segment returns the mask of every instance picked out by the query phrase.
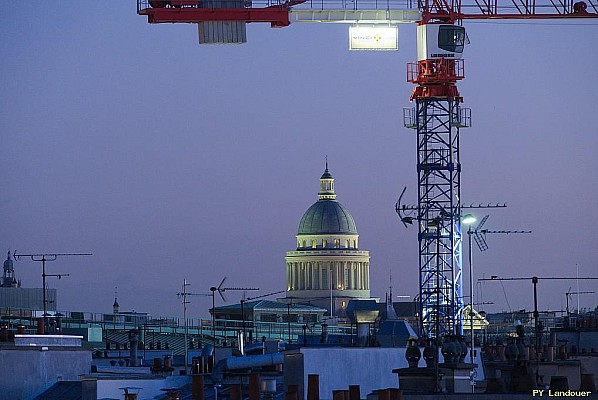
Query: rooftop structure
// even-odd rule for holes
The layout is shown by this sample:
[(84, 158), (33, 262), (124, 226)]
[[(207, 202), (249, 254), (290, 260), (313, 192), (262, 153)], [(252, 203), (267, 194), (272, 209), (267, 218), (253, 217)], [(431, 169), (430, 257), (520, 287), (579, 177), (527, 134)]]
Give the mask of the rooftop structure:
[(281, 322), (318, 323), (322, 321), (322, 317), (326, 310), (314, 306), (298, 304), (287, 304), (280, 302), (268, 300), (257, 300), (248, 302), (218, 307), (215, 308), (216, 318), (221, 318), (229, 320), (242, 320), (242, 313), (244, 313), (246, 322)]

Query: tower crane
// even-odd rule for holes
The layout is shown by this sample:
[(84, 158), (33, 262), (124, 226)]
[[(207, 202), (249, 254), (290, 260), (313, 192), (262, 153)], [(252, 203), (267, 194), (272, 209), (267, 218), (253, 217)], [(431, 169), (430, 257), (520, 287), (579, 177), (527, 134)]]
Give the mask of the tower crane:
[(417, 23), (417, 61), (407, 64), (407, 80), (415, 85), (409, 99), (416, 105), (403, 111), (404, 125), (415, 130), (417, 139), (418, 204), (416, 208), (418, 225), (419, 259), (419, 294), (421, 301), (421, 335), (428, 338), (437, 338), (442, 335), (462, 333), (463, 292), (462, 287), (462, 254), (460, 162), (459, 129), (470, 126), (471, 110), (462, 106), (463, 100), (456, 83), (465, 77), (463, 50), (468, 40), (463, 23), (467, 20), (518, 20), (598, 18), (598, 0), (417, 0), (355, 0), (351, 1), (337, 0), (137, 0), (137, 13), (147, 17), (149, 23), (193, 23), (198, 25), (200, 43), (241, 43), (246, 41), (245, 24), (255, 22), (268, 22), (273, 27), (284, 27), (293, 22), (334, 22), (374, 24), (392, 26), (401, 23)]

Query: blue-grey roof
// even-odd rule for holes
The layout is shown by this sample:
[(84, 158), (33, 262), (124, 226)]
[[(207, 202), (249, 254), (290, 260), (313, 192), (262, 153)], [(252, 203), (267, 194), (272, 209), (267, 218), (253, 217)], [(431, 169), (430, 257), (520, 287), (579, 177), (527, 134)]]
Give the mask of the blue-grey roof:
[(55, 399), (68, 400), (76, 400), (81, 399), (82, 392), (83, 390), (81, 381), (59, 381), (52, 386), (41, 394), (35, 397), (35, 400), (51, 400)]
[(376, 333), (376, 338), (380, 343), (382, 347), (406, 346), (407, 339), (412, 336), (417, 337), (417, 334), (407, 322), (403, 320), (386, 320), (381, 325), (379, 329)]
[(371, 299), (367, 300), (363, 299), (353, 299), (355, 300), (350, 300), (346, 308), (346, 313), (348, 317), (352, 323), (363, 322), (366, 320), (373, 323), (379, 314), (379, 309), (376, 300)]
[(298, 235), (335, 234), (357, 234), (355, 222), (350, 212), (341, 204), (335, 200), (330, 200), (320, 200), (313, 204), (304, 214), (300, 222), (298, 230)]

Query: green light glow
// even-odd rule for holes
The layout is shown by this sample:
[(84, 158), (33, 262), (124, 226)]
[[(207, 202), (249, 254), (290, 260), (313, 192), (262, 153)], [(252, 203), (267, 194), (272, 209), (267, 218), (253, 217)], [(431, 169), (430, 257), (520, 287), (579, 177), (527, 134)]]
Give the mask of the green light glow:
[(477, 220), (475, 216), (471, 214), (467, 214), (462, 217), (462, 223), (466, 225), (470, 225), (476, 222)]

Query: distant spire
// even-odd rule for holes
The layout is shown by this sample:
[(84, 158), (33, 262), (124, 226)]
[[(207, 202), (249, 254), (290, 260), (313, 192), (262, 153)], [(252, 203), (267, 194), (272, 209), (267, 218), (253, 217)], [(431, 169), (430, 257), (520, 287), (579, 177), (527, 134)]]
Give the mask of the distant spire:
[(114, 292), (115, 296), (113, 306), (113, 313), (115, 314), (119, 312), (119, 304), (117, 300), (117, 287), (115, 287), (115, 291)]
[(0, 281), (0, 287), (21, 287), (15, 277), (13, 263), (10, 250), (8, 250), (7, 258), (4, 262), (3, 267), (3, 275)]
[(325, 157), (325, 171), (328, 171), (328, 163), (327, 154)]
[(11, 254), (10, 249), (7, 254), (7, 258), (4, 263), (4, 268), (5, 272), (7, 270), (12, 272), (13, 268), (13, 262), (11, 258)]
[(390, 282), (389, 291), (391, 300), (392, 302), (392, 287), (393, 289), (392, 282), (392, 270), (390, 270), (389, 273), (389, 284)]
[(389, 279), (390, 283), (389, 288), (389, 294), (387, 298), (386, 308), (387, 314), (387, 320), (394, 320), (398, 319), (395, 311), (393, 306), (392, 281), (392, 270), (390, 270), (389, 273)]

